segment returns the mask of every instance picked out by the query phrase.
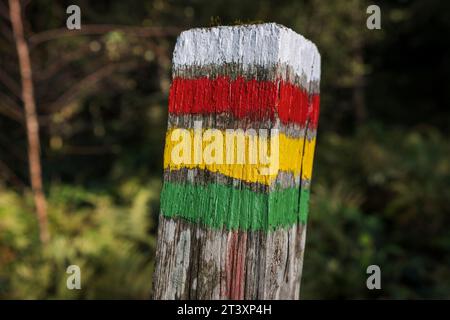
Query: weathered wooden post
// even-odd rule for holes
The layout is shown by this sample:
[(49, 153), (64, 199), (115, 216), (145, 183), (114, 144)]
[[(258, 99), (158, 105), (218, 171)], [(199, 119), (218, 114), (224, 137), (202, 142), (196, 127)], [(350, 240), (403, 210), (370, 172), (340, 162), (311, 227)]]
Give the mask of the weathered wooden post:
[(155, 299), (299, 299), (299, 294), (308, 210), (309, 192), (319, 107), (320, 56), (315, 45), (298, 34), (280, 25), (269, 24), (193, 29), (182, 33), (178, 39), (173, 56), (173, 79), (169, 99), (169, 116), (164, 159), (164, 182), (161, 198), (161, 209), (153, 290)]

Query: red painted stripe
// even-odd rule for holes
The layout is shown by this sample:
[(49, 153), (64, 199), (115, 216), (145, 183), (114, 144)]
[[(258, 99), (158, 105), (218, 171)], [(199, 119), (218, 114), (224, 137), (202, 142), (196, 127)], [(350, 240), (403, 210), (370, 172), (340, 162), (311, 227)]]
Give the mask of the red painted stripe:
[(318, 122), (320, 110), (320, 96), (318, 95), (313, 95), (311, 100), (311, 104), (310, 111), (309, 110), (310, 115), (311, 127), (317, 129)]
[(206, 77), (194, 79), (175, 78), (172, 83), (169, 95), (169, 112), (173, 114), (204, 114), (230, 112), (235, 118), (248, 118), (252, 120), (261, 120), (274, 119), (277, 114), (282, 123), (296, 123), (304, 126), (309, 118), (312, 125), (317, 126), (319, 95), (309, 95), (306, 91), (296, 86), (281, 80), (273, 82), (269, 81), (246, 80), (243, 76), (233, 79), (223, 76), (212, 79)]

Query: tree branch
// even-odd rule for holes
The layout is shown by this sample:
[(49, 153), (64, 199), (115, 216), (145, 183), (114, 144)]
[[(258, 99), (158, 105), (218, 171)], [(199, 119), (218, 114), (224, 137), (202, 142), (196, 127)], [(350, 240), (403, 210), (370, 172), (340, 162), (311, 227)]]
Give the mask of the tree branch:
[(63, 94), (53, 103), (45, 109), (49, 112), (52, 113), (59, 111), (62, 107), (75, 99), (80, 96), (83, 91), (87, 92), (91, 91), (98, 82), (107, 77), (117, 70), (129, 70), (136, 67), (139, 64), (136, 62), (128, 62), (124, 63), (109, 64), (102, 67), (93, 73), (90, 74), (81, 80), (75, 85), (73, 86)]
[(0, 82), (16, 96), (16, 97), (21, 98), (21, 90), (19, 85), (5, 72), (1, 69), (0, 70)]
[(10, 21), (10, 18), (8, 13), (8, 9), (4, 3), (0, 1), (0, 16), (5, 19), (5, 20)]
[(21, 179), (13, 172), (13, 170), (8, 167), (4, 162), (0, 160), (0, 176), (4, 176), (3, 177), (7, 182), (8, 180), (19, 189), (24, 189), (25, 185)]
[(47, 67), (42, 69), (36, 75), (36, 81), (46, 80), (58, 73), (59, 71), (72, 62), (84, 57), (90, 52), (89, 46), (84, 46), (79, 50), (65, 54), (61, 54), (58, 60), (51, 64)]
[(23, 124), (24, 116), (23, 118), (23, 113), (18, 104), (12, 99), (8, 96), (0, 92), (0, 112), (7, 116), (11, 119)]
[(67, 28), (53, 29), (33, 34), (33, 35), (29, 37), (30, 46), (33, 47), (45, 42), (63, 37), (69, 37), (87, 35), (100, 35), (114, 31), (120, 31), (127, 34), (131, 34), (140, 37), (165, 37), (178, 35), (181, 29), (177, 27), (140, 27), (132, 26), (110, 25), (102, 25), (82, 25), (81, 30), (68, 30)]

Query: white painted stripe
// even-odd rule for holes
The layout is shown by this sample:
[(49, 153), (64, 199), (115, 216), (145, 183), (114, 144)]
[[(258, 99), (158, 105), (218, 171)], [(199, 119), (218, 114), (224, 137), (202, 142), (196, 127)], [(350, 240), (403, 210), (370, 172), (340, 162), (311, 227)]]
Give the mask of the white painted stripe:
[(320, 81), (320, 55), (315, 45), (310, 41), (286, 27), (273, 23), (238, 26), (224, 26), (209, 28), (201, 28), (193, 29), (182, 32), (177, 41), (173, 58), (173, 68), (192, 66), (198, 66), (214, 64), (233, 63), (242, 64), (243, 68), (256, 65), (265, 66), (272, 66), (276, 64), (285, 64), (291, 67), (297, 75), (306, 77), (306, 81)]

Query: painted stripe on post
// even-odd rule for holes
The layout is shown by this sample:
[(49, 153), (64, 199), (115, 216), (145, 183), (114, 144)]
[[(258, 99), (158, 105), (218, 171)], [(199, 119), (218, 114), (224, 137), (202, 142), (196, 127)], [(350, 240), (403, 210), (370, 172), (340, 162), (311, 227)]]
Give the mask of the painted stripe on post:
[[(228, 134), (222, 130), (214, 129), (213, 133), (204, 138), (206, 129), (198, 130), (197, 137), (194, 129), (168, 129), (166, 137), (166, 145), (164, 155), (164, 169), (179, 170), (183, 168), (192, 168), (204, 169), (248, 182), (254, 182), (269, 185), (276, 179), (280, 171), (289, 172), (296, 176), (302, 175), (302, 179), (310, 179), (312, 171), (312, 162), (315, 139), (298, 139), (290, 138), (283, 134), (278, 134), (277, 138), (271, 137), (267, 139), (247, 134), (242, 130)], [(259, 148), (262, 144), (271, 146), (278, 145), (278, 155), (274, 152), (260, 152)], [(262, 155), (279, 159), (269, 164), (259, 161)], [(214, 157), (207, 157), (215, 151)], [(267, 174), (262, 174), (263, 170), (267, 170)], [(220, 142), (212, 140), (220, 138)], [(239, 141), (244, 142), (239, 145)]]
[(239, 189), (234, 187), (217, 184), (210, 184), (203, 186), (194, 185), (189, 183), (175, 183), (165, 182), (162, 192), (161, 211), (165, 217), (180, 217), (194, 223), (199, 223), (217, 229), (225, 228), (231, 230), (248, 230), (255, 231), (260, 230), (264, 231), (273, 230), (280, 227), (288, 227), (298, 223), (306, 223), (307, 217), (307, 210), (300, 211), (299, 197), (309, 197), (309, 189), (288, 188), (276, 190), (269, 193), (259, 193), (245, 187)]
[(186, 79), (178, 78), (174, 79), (170, 90), (169, 101), (169, 113), (174, 114), (204, 114), (229, 112), (234, 118), (264, 121), (268, 119), (273, 120), (278, 116), (283, 124), (295, 123), (304, 127), (309, 119), (312, 128), (317, 127), (317, 117), (311, 115), (318, 107), (319, 102), (317, 93), (311, 96), (303, 89), (283, 81), (258, 81), (253, 79), (249, 80), (239, 77), (233, 80), (228, 77), (219, 77), (212, 79), (204, 77), (197, 79)]

